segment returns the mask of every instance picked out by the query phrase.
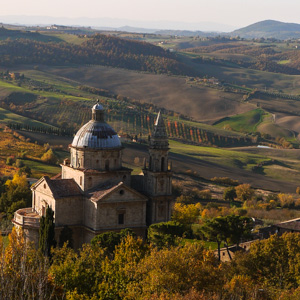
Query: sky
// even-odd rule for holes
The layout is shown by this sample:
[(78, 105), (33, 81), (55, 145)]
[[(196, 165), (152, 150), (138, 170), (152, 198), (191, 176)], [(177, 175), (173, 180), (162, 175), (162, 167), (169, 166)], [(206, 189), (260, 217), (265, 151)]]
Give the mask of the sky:
[(246, 26), (256, 22), (268, 19), (294, 23), (300, 23), (300, 0), (104, 0), (19, 0), (9, 1), (0, 0), (0, 22), (7, 16), (44, 16), (77, 19), (80, 18), (91, 18), (121, 19), (124, 25), (131, 25), (126, 23), (139, 24), (148, 26), (154, 24), (173, 27), (177, 26), (189, 27), (194, 30), (203, 23), (208, 22), (218, 24), (221, 30), (223, 24), (231, 27), (238, 28)]

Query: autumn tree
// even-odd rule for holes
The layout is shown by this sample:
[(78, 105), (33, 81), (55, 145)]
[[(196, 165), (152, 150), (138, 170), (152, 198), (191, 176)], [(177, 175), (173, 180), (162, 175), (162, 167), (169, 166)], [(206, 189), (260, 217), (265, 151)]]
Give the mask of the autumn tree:
[(235, 187), (236, 193), (238, 199), (243, 202), (247, 200), (251, 200), (254, 195), (254, 191), (249, 184), (242, 184)]
[(63, 297), (58, 292), (59, 288), (53, 284), (48, 280), (48, 274), (49, 264), (48, 259), (41, 255), (41, 253), (36, 250), (33, 244), (26, 242), (22, 230), (18, 230), (14, 227), (9, 237), (7, 248), (1, 247), (1, 241), (0, 244), (0, 299), (10, 299), (14, 300), (21, 299), (62, 299)]
[(199, 218), (202, 207), (200, 203), (194, 204), (190, 204), (186, 205), (181, 203), (175, 203), (172, 214), (172, 220), (179, 223), (184, 225), (196, 223), (198, 218)]
[(265, 285), (283, 289), (297, 288), (300, 283), (300, 257), (296, 254), (300, 252), (300, 237), (299, 233), (286, 233), (281, 236), (273, 235), (268, 239), (257, 241), (252, 244), (248, 253), (237, 255), (234, 261), (232, 272), (252, 278), (255, 282), (259, 282), (261, 285)]
[(52, 149), (51, 148), (46, 152), (45, 152), (41, 158), (41, 160), (50, 164), (54, 164), (57, 163), (57, 158)]
[(165, 295), (171, 298), (157, 297), (157, 299), (179, 299), (174, 295), (183, 295), (192, 289), (199, 291), (216, 291), (221, 288), (224, 277), (224, 275), (217, 259), (212, 252), (204, 248), (203, 245), (195, 243), (193, 244), (188, 243), (182, 246), (167, 248), (160, 250), (153, 248), (150, 252), (137, 266), (133, 276), (134, 281), (130, 282), (127, 288), (127, 294), (130, 299), (155, 299), (155, 296), (160, 296)]
[(8, 217), (11, 217), (15, 210), (25, 207), (31, 204), (31, 192), (25, 175), (15, 174), (12, 179), (8, 179), (5, 183), (4, 190), (1, 195), (0, 200), (0, 212), (4, 212), (7, 213)]

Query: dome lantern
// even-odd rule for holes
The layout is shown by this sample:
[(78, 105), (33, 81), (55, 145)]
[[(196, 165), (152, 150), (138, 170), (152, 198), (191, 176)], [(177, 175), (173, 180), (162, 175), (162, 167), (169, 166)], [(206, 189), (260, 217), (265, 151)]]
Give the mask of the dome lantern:
[(92, 111), (92, 120), (100, 122), (104, 122), (104, 110), (103, 106), (99, 103), (99, 99), (97, 99), (97, 103), (93, 106)]

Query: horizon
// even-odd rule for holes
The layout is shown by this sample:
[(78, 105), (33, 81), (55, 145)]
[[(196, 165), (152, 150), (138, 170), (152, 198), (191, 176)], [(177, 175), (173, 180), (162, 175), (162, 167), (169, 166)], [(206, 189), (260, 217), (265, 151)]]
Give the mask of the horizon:
[(246, 1), (230, 0), (226, 2), (219, 0), (213, 0), (208, 3), (201, 0), (187, 0), (183, 3), (179, 0), (157, 0), (147, 1), (127, 0), (126, 2), (119, 0), (113, 0), (108, 3), (100, 3), (95, 0), (86, 0), (85, 5), (78, 1), (65, 0), (62, 4), (59, 0), (45, 1), (30, 0), (25, 2), (17, 0), (12, 3), (7, 3), (2, 8), (0, 14), (0, 22), (5, 23), (30, 25), (43, 24), (50, 24), (47, 20), (56, 19), (61, 20), (60, 25), (102, 27), (118, 27), (127, 26), (154, 29), (165, 29), (203, 31), (220, 31), (225, 32), (248, 26), (254, 23), (266, 20), (273, 20), (290, 23), (300, 23), (298, 12), (300, 8), (300, 3), (296, 3), (292, 0), (282, 1), (284, 0), (265, 0), (262, 4), (259, 0)]

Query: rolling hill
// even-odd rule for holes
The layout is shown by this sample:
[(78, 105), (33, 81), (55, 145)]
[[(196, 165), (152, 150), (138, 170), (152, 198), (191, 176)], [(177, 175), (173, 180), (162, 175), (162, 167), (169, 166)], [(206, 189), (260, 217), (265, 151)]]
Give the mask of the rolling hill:
[(236, 30), (230, 33), (231, 36), (239, 36), (245, 38), (272, 38), (281, 39), (286, 40), (284, 39), (299, 38), (300, 36), (300, 24), (292, 23), (286, 23), (278, 21), (272, 20), (265, 20), (250, 25), (246, 27)]

